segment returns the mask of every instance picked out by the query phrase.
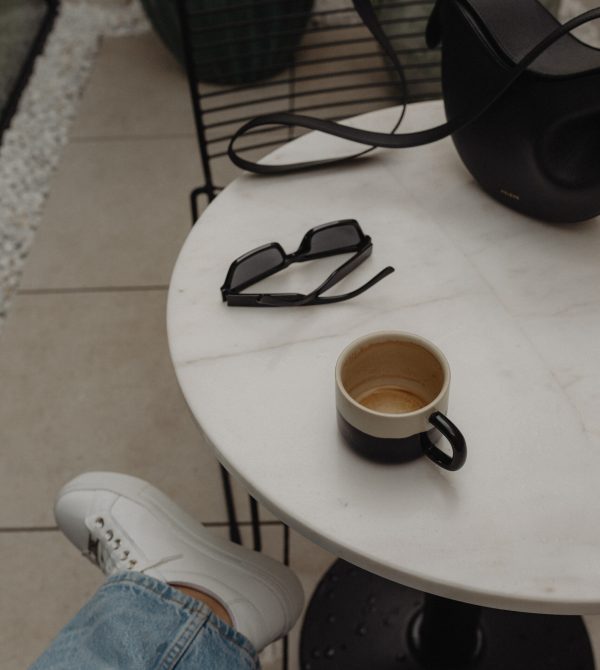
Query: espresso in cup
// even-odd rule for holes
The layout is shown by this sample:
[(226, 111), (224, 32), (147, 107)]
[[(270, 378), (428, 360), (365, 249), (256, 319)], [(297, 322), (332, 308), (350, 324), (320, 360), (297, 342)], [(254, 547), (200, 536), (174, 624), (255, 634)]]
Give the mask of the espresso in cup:
[[(383, 331), (360, 338), (348, 346), (339, 357), (336, 367), (336, 404), (340, 431), (347, 442), (357, 452), (370, 459), (383, 462), (404, 462), (426, 455), (443, 468), (453, 471), (462, 467), (466, 458), (466, 444), (460, 431), (447, 417), (450, 370), (446, 358), (436, 346), (421, 337), (398, 331)], [(453, 448), (451, 457), (435, 446), (443, 434)]]

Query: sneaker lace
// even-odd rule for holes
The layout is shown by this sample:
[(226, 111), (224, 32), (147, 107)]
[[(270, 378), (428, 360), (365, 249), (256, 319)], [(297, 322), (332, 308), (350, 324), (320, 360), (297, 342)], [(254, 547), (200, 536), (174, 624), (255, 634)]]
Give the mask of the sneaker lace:
[(143, 562), (140, 557), (127, 540), (125, 534), (120, 531), (119, 527), (108, 514), (96, 515), (86, 518), (86, 523), (89, 533), (87, 550), (83, 552), (84, 556), (101, 568), (108, 577), (118, 571), (129, 570), (134, 570), (141, 573), (161, 566), (174, 560), (182, 558), (181, 554), (163, 557), (153, 562)]

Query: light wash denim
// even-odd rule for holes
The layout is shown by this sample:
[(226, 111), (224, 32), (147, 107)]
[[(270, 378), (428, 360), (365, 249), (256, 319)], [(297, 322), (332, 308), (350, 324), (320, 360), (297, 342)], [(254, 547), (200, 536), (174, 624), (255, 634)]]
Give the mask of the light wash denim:
[(110, 577), (73, 619), (58, 635), (41, 657), (31, 666), (31, 670), (171, 670), (256, 670), (260, 668), (256, 652), (248, 640), (213, 614), (209, 607), (164, 583), (139, 573), (123, 572)]

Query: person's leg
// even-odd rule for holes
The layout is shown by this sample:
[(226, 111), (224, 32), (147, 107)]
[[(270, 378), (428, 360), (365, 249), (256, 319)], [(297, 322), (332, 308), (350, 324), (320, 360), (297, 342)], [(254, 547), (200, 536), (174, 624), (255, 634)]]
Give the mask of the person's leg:
[(288, 632), (299, 616), (303, 603), (302, 587), (291, 571), (277, 561), (214, 536), (148, 483), (133, 477), (111, 473), (90, 473), (78, 477), (63, 488), (56, 499), (55, 514), (59, 526), (68, 538), (109, 577), (107, 581), (33, 666), (31, 670), (67, 670), (72, 668), (145, 670), (163, 668), (222, 670), (258, 668), (256, 652)]
[(248, 640), (215, 615), (207, 605), (160, 581), (136, 572), (121, 572), (109, 578), (105, 583), (55, 639), (51, 645), (33, 665), (30, 670), (164, 670), (176, 667), (180, 670), (256, 670), (259, 666), (256, 652)]

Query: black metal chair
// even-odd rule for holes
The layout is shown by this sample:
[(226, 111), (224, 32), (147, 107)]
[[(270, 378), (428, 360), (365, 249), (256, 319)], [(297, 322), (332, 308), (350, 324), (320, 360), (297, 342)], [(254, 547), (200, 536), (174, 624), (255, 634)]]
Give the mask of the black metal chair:
[[(190, 194), (193, 221), (199, 214), (198, 198), (202, 195), (210, 202), (223, 186), (219, 173), (227, 158), (227, 145), (235, 130), (247, 120), (263, 112), (289, 111), (337, 120), (391, 105), (441, 97), (439, 51), (427, 49), (424, 38), (425, 27), (433, 4), (432, 0), (387, 0), (376, 3), (382, 26), (400, 57), (405, 70), (407, 96), (405, 100), (393, 68), (352, 8), (311, 11), (312, 0), (233, 0), (211, 3), (199, 0), (177, 0), (182, 29), (183, 51), (195, 118), (204, 182)], [(240, 141), (240, 151), (254, 160), (299, 135), (303, 131), (273, 128), (252, 133)]]
[[(227, 146), (232, 135), (247, 120), (265, 112), (293, 112), (337, 120), (380, 108), (441, 97), (440, 53), (426, 46), (424, 35), (433, 0), (380, 0), (377, 4), (381, 24), (399, 56), (404, 68), (406, 96), (391, 65), (352, 7), (314, 10), (312, 0), (176, 0), (181, 34), (181, 49), (175, 48), (186, 68), (196, 127), (203, 181), (191, 194), (192, 225), (198, 218), (200, 195), (209, 203), (236, 173), (227, 156)], [(239, 143), (240, 152), (254, 161), (302, 133), (302, 129), (271, 128), (247, 134)], [(221, 468), (231, 540), (241, 542), (230, 478), (226, 470)], [(260, 522), (257, 502), (250, 496), (254, 549), (261, 550)], [(289, 565), (289, 529), (284, 524), (284, 562)], [(284, 667), (287, 667), (287, 645), (284, 641)]]

